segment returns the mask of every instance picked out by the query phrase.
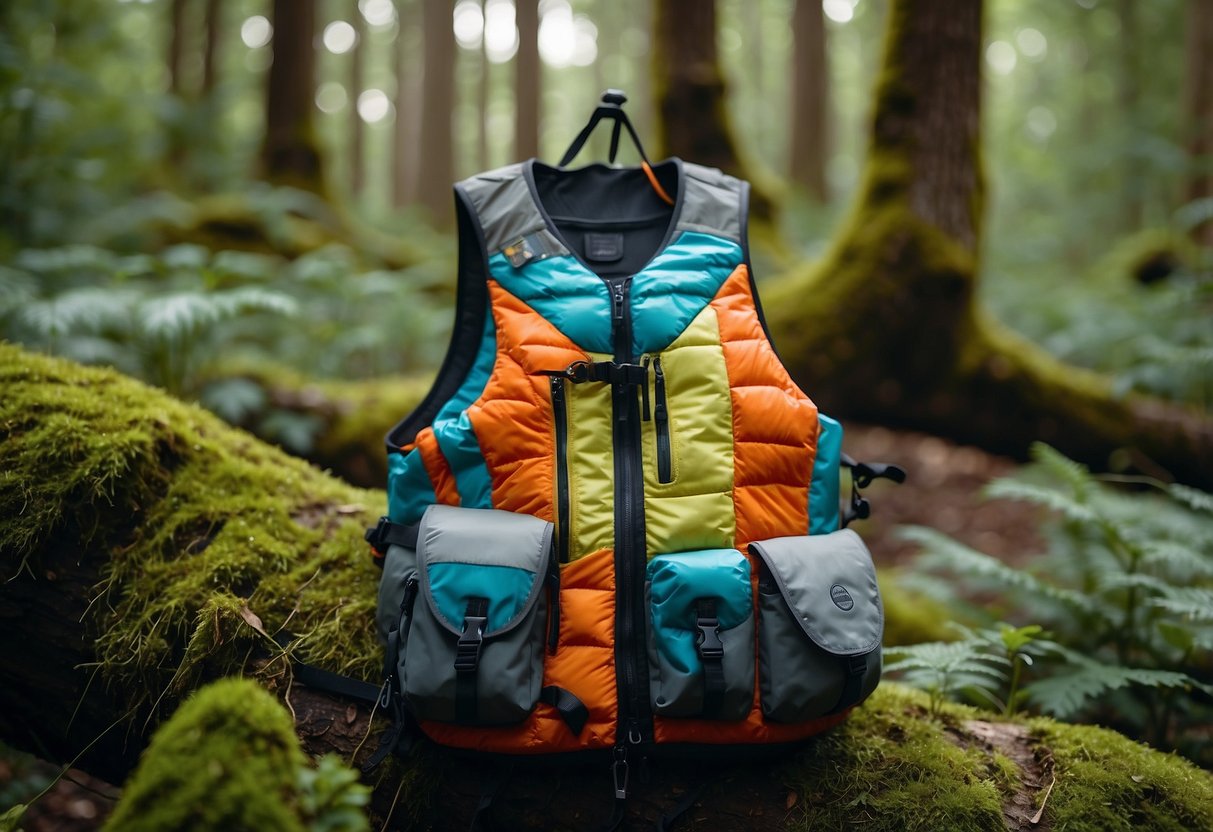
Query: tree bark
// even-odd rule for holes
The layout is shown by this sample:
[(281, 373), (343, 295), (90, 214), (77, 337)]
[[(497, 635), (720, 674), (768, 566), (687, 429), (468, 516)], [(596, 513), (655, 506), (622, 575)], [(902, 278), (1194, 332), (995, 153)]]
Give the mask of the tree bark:
[(366, 21), (357, 5), (357, 0), (349, 0), (353, 24), (356, 34), (356, 41), (350, 53), (350, 133), (349, 137), (350, 157), (350, 191), (356, 196), (363, 192), (365, 185), (365, 123), (358, 111), (357, 100), (365, 85), (365, 72), (367, 29)]
[(542, 68), (538, 46), (539, 17), (537, 0), (517, 0), (516, 5), (516, 18), (519, 34), (519, 47), (515, 62), (515, 117), (514, 160), (522, 160), (538, 156), (542, 121)]
[(657, 0), (655, 14), (655, 30), (652, 48), (654, 75), (654, 92), (658, 107), (658, 140), (664, 153), (716, 168), (752, 182), (751, 212), (759, 218), (770, 218), (773, 208), (771, 198), (740, 158), (725, 103), (726, 85), (718, 57), (716, 0)]
[(420, 135), (420, 150), (418, 185), (420, 204), (426, 209), (433, 224), (440, 228), (450, 228), (454, 222), (451, 191), (454, 174), (452, 122), (456, 47), (451, 22), (451, 6), (446, 0), (423, 0), (421, 5), (424, 59)]
[(791, 180), (802, 188), (818, 203), (829, 201), (825, 172), (829, 141), (829, 88), (824, 17), (821, 0), (795, 0), (792, 20), (793, 64), (789, 166)]
[[(1117, 62), (1119, 111), (1132, 146), (1141, 144), (1137, 134), (1142, 123), (1140, 115), (1141, 86), (1140, 82), (1142, 45), (1137, 12), (1133, 0), (1118, 0), (1115, 11), (1120, 20), (1119, 36), (1120, 58)], [(1120, 202), (1122, 230), (1128, 234), (1142, 227), (1145, 213), (1145, 181), (1140, 160), (1133, 153), (1125, 153), (1120, 171), (1122, 181)]]
[(221, 48), (220, 43), (223, 36), (223, 0), (206, 0), (204, 23), (206, 34), (206, 38), (203, 61), (202, 96), (209, 100), (214, 92), (218, 82), (218, 66), (221, 55)]
[(167, 66), (169, 74), (169, 92), (177, 97), (185, 95), (184, 71), (186, 16), (189, 0), (172, 0), (170, 7), (170, 35), (167, 59)]
[(327, 196), (324, 165), (314, 123), (315, 65), (315, 0), (274, 0), (272, 13), (273, 33), (272, 41), (273, 59), (269, 72), (266, 90), (266, 113), (265, 132), (260, 153), (261, 177), (269, 182), (308, 190), (323, 196)]
[(408, 32), (412, 27), (411, 11), (413, 7), (409, 0), (397, 0), (398, 29), (393, 51), (396, 84), (395, 99), (396, 119), (394, 125), (392, 152), (392, 198), (394, 207), (401, 208), (415, 201), (417, 188), (416, 179), (418, 132), (417, 106), (418, 94), (415, 68), (412, 62), (414, 52), (410, 47)]
[[(1187, 18), (1186, 115), (1187, 146), (1190, 170), (1185, 189), (1185, 202), (1213, 197), (1213, 0), (1188, 0)], [(1193, 231), (1196, 241), (1213, 248), (1213, 219), (1199, 224)]]
[[(477, 172), (490, 169), (489, 156), (489, 137), (488, 132), (490, 85), (490, 64), (487, 51), (487, 38), (482, 35), (480, 48), (477, 55), (478, 73), (476, 111), (477, 115), (476, 130), (476, 156), (475, 163)], [(482, 19), (487, 19), (487, 0), (482, 0), (481, 5)]]
[(1123, 465), (1126, 454), (1146, 467), (1162, 467), (1177, 479), (1207, 488), (1213, 485), (1213, 421), (1197, 411), (1142, 396), (1115, 396), (1110, 379), (1065, 365), (990, 319), (975, 302), (985, 192), (979, 150), (981, 4), (973, 0), (955, 4), (897, 0), (890, 7), (882, 71), (876, 91), (870, 150), (857, 206), (824, 260), (764, 290), (769, 326), (783, 356), (806, 391), (829, 413), (847, 418), (920, 429), (1023, 458), (1034, 439), (1042, 439), (1100, 470)]

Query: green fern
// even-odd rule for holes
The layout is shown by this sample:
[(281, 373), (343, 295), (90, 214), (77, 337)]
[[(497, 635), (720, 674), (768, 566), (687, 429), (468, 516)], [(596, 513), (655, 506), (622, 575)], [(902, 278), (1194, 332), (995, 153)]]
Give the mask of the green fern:
[[(1023, 637), (1036, 641), (1017, 658), (1018, 637), (1013, 630), (979, 630), (958, 650), (983, 652), (971, 643), (974, 637), (986, 639), (985, 653), (997, 653), (999, 637), (1013, 668), (1007, 691), (1002, 697), (1005, 712), (1021, 703), (1065, 718), (1079, 718), (1100, 708), (1101, 716), (1136, 727), (1144, 738), (1164, 747), (1181, 748), (1206, 764), (1213, 763), (1213, 748), (1191, 746), (1188, 727), (1213, 721), (1213, 538), (1208, 518), (1213, 498), (1195, 489), (1131, 477), (1132, 491), (1121, 491), (1044, 445), (1033, 447), (1034, 463), (1015, 477), (990, 484), (985, 496), (1021, 500), (1049, 509), (1055, 520), (1046, 533), (1050, 549), (1015, 568), (931, 530), (910, 527), (902, 534), (924, 547), (917, 564), (931, 575), (930, 586), (946, 588), (939, 599), (957, 604), (974, 592), (999, 613), (1050, 628), (1052, 639), (1024, 628)], [(919, 673), (907, 679), (939, 684)], [(1141, 485), (1152, 488), (1158, 495), (1141, 492)]]
[(932, 717), (938, 715), (940, 706), (946, 697), (955, 695), (964, 690), (970, 690), (991, 701), (998, 702), (997, 694), (1008, 680), (1008, 674), (1004, 667), (1011, 665), (1007, 658), (988, 651), (989, 644), (981, 639), (970, 638), (953, 642), (936, 642), (885, 648), (886, 663), (884, 669), (886, 673), (902, 674), (904, 681), (930, 693)]

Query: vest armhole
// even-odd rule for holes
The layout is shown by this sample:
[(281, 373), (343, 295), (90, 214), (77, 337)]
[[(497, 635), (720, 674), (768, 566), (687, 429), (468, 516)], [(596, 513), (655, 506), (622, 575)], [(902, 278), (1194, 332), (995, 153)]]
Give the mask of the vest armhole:
[(457, 184), (453, 190), (459, 243), (455, 316), (448, 348), (432, 387), (418, 406), (388, 432), (384, 440), (389, 454), (411, 444), (419, 432), (430, 424), (446, 402), (459, 390), (476, 360), (488, 307), (487, 281), (488, 271), (487, 249), (483, 229), (476, 218), (476, 212), (468, 194)]
[(744, 180), (739, 180), (740, 186), (738, 190), (740, 241), (744, 263), (746, 267), (752, 297), (759, 322), (768, 341), (778, 358), (778, 351), (771, 336), (764, 314), (758, 290), (751, 257), (748, 228), (750, 189), (750, 183)]

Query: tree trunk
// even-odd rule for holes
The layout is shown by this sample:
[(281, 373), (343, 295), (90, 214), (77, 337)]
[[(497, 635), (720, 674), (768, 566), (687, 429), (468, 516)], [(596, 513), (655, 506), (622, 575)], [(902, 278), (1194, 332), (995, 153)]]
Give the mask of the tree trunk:
[(658, 107), (658, 139), (664, 153), (716, 168), (752, 182), (751, 211), (756, 217), (769, 218), (773, 208), (770, 197), (740, 159), (725, 102), (726, 86), (718, 57), (716, 0), (656, 0), (655, 33), (651, 50), (654, 70), (654, 90)]
[(187, 25), (186, 14), (189, 0), (172, 0), (170, 7), (170, 36), (168, 49), (167, 64), (169, 75), (169, 92), (176, 97), (185, 95), (184, 70), (185, 46), (185, 33)]
[(539, 156), (540, 149), (542, 89), (542, 65), (540, 61), (538, 46), (539, 14), (537, 0), (517, 0), (516, 5), (516, 18), (520, 39), (518, 52), (515, 61), (515, 115), (514, 160), (521, 160)]
[[(490, 63), (487, 50), (487, 38), (482, 35), (480, 48), (477, 57), (478, 73), (476, 111), (477, 115), (476, 130), (476, 151), (475, 168), (478, 173), (490, 169), (488, 123), (489, 117), (490, 79)], [(487, 0), (482, 0), (481, 5), (482, 19), (487, 19)]]
[(218, 83), (218, 66), (221, 54), (220, 42), (223, 36), (223, 0), (206, 0), (204, 24), (206, 33), (206, 39), (203, 60), (202, 94), (205, 99), (209, 100), (213, 94)]
[[(54, 760), (68, 759), (99, 737), (79, 766), (118, 784), (130, 770), (154, 727), (190, 692), (211, 678), (250, 674), (285, 698), (306, 751), (362, 761), (370, 754), (384, 720), (370, 724), (371, 709), (295, 684), (275, 637), (293, 633), (289, 653), (331, 670), (373, 681), (381, 671), (381, 649), (372, 635), (377, 573), (367, 556), (360, 529), (382, 510), (385, 494), (351, 488), (220, 423), (217, 418), (108, 370), (88, 369), (0, 344), (0, 471), (0, 625), (0, 738)], [(634, 777), (626, 829), (651, 828), (655, 820), (703, 783), (717, 784), (696, 798), (695, 828), (743, 832), (792, 824), (841, 829), (861, 812), (878, 811), (882, 829), (907, 829), (923, 816), (946, 816), (956, 828), (1025, 830), (1056, 764), (1059, 774), (1046, 818), (1061, 828), (1095, 814), (1109, 826), (1128, 825), (1146, 798), (1158, 823), (1171, 828), (1207, 828), (1213, 799), (1213, 778), (1178, 758), (1148, 750), (1110, 732), (1049, 722), (980, 721), (969, 712), (944, 708), (944, 724), (927, 719), (927, 695), (887, 683), (840, 728), (802, 747), (798, 758), (776, 757), (755, 762), (652, 762), (650, 779)], [(425, 745), (407, 761), (383, 768), (376, 775), (375, 811), (417, 828), (466, 829), (491, 769)], [(499, 828), (524, 830), (596, 826), (613, 807), (608, 756), (578, 766), (563, 760), (536, 771), (519, 765), (510, 770), (491, 813)], [(1084, 764), (1122, 791), (1100, 789), (1089, 807)], [(198, 765), (240, 767), (239, 760), (198, 759)], [(1132, 774), (1149, 776), (1139, 792)], [(855, 794), (863, 795), (868, 809), (856, 809)], [(250, 743), (239, 754), (258, 753)]]
[(419, 174), (418, 178), (419, 202), (428, 212), (431, 222), (438, 228), (449, 228), (454, 222), (451, 189), (454, 177), (452, 119), (455, 89), (454, 84), (456, 48), (451, 21), (451, 6), (446, 0), (423, 0), (421, 7), (424, 50), (424, 63), (421, 113)]
[(828, 74), (824, 17), (821, 0), (795, 0), (792, 20), (793, 64), (789, 166), (791, 180), (801, 187), (820, 204), (829, 201), (825, 173), (828, 150), (829, 121), (828, 112)]
[[(1134, 0), (1117, 0), (1116, 13), (1120, 21), (1119, 35), (1121, 55), (1117, 62), (1119, 115), (1128, 133), (1129, 141), (1134, 148), (1143, 144), (1138, 136), (1143, 122), (1140, 115), (1141, 35)], [(1121, 166), (1122, 189), (1120, 199), (1122, 229), (1126, 234), (1141, 229), (1144, 220), (1146, 183), (1143, 175), (1141, 160), (1133, 153), (1125, 153)]]
[[(1186, 115), (1187, 145), (1190, 169), (1185, 196), (1187, 202), (1213, 197), (1213, 0), (1188, 0), (1187, 26)], [(1213, 219), (1198, 225), (1194, 230), (1195, 239), (1205, 245), (1213, 248)]]
[(325, 196), (327, 191), (323, 161), (314, 124), (315, 64), (315, 0), (273, 0), (273, 61), (269, 71), (266, 92), (266, 113), (265, 132), (260, 153), (261, 177), (269, 182), (303, 189)]
[(871, 145), (858, 205), (822, 263), (769, 286), (764, 293), (769, 325), (784, 358), (809, 394), (827, 411), (837, 416), (919, 429), (1022, 457), (1034, 439), (1042, 439), (1103, 471), (1130, 452), (1146, 467), (1157, 464), (1182, 481), (1206, 487), (1213, 485), (1213, 421), (1195, 411), (1142, 396), (1115, 396), (1110, 379), (1065, 365), (990, 319), (975, 303), (984, 188), (979, 151), (979, 87), (981, 51), (981, 5), (973, 0), (955, 4), (897, 0), (891, 4), (882, 73), (876, 90)]
[(350, 154), (350, 190), (353, 195), (358, 196), (363, 192), (365, 185), (365, 123), (358, 111), (357, 100), (365, 85), (365, 68), (367, 44), (367, 28), (366, 21), (357, 5), (357, 0), (349, 0), (350, 10), (356, 35), (356, 41), (350, 53), (350, 134), (349, 138)]
[(412, 60), (415, 51), (410, 48), (408, 33), (412, 28), (411, 15), (406, 15), (406, 11), (411, 11), (413, 5), (407, 0), (397, 0), (398, 27), (396, 39), (393, 45), (393, 55), (396, 81), (395, 102), (396, 116), (394, 127), (392, 150), (392, 199), (394, 207), (399, 208), (415, 202), (418, 132), (417, 103), (419, 96), (415, 70)]

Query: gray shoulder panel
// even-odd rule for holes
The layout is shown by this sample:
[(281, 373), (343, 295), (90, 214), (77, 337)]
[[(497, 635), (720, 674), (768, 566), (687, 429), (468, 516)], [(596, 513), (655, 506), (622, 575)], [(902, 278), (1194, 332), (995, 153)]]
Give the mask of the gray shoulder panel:
[(491, 256), (527, 235), (542, 231), (547, 243), (563, 248), (546, 230), (546, 225), (530, 191), (521, 162), (474, 176), (456, 185), (474, 211), (485, 237), (487, 254)]
[(745, 183), (716, 169), (684, 162), (682, 167), (685, 181), (682, 206), (677, 230), (697, 231), (723, 237), (745, 246), (743, 225), (744, 201), (748, 195), (748, 188)]

